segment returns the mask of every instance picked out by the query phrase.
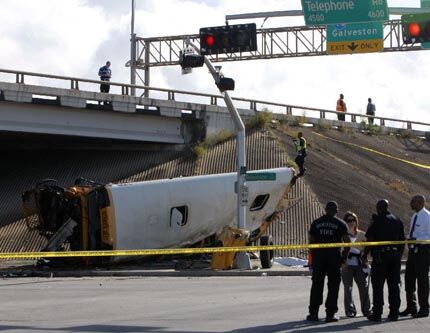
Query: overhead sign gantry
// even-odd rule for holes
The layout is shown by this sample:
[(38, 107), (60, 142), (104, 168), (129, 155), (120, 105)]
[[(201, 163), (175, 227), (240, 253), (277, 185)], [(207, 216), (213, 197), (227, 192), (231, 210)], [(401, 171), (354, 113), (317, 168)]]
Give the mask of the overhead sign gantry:
[[(206, 56), (213, 62), (236, 61), (311, 56), (323, 56), (331, 54), (350, 54), (368, 52), (419, 51), (425, 49), (427, 43), (419, 44), (415, 42), (408, 44), (403, 41), (402, 31), (404, 27), (401, 20), (389, 20), (388, 15), (416, 14), (430, 12), (426, 7), (430, 4), (430, 0), (422, 0), (422, 8), (397, 7), (393, 8), (386, 8), (387, 0), (302, 0), (304, 10), (297, 10), (277, 12), (265, 12), (230, 15), (226, 15), (226, 21), (230, 20), (287, 16), (296, 16), (309, 15), (324, 15), (312, 19), (322, 21), (308, 26), (269, 28), (256, 29), (256, 50), (251, 49), (225, 53), (213, 52)], [(134, 68), (144, 70), (144, 79), (137, 74), (145, 86), (150, 86), (150, 67), (178, 65), (180, 62), (182, 53), (186, 46), (186, 41), (190, 40), (197, 45), (201, 44), (201, 36), (197, 34), (147, 38), (135, 37), (135, 63)], [(381, 42), (379, 22), (382, 24), (383, 37)], [(208, 47), (216, 40), (206, 40)], [(149, 90), (145, 90), (145, 96), (149, 98)], [(130, 66), (130, 60), (125, 66)], [(329, 28), (332, 33), (328, 34)]]

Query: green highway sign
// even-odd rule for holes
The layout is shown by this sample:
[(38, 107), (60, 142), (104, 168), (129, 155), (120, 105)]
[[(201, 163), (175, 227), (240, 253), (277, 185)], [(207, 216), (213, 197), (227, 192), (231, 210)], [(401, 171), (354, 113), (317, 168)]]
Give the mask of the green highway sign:
[(384, 21), (389, 19), (387, 0), (301, 0), (302, 4), (306, 25), (314, 25), (358, 22), (379, 21)]
[(247, 173), (246, 176), (246, 181), (275, 181), (276, 179), (276, 173), (270, 172), (262, 172), (258, 173)]
[(373, 39), (383, 39), (383, 26), (382, 22), (365, 22), (363, 23), (353, 23), (343, 24), (327, 25), (327, 42), (351, 41), (355, 41)]
[(358, 53), (381, 52), (383, 49), (383, 22), (365, 22), (363, 23), (353, 23), (343, 24), (327, 25), (327, 54), (351, 54)]

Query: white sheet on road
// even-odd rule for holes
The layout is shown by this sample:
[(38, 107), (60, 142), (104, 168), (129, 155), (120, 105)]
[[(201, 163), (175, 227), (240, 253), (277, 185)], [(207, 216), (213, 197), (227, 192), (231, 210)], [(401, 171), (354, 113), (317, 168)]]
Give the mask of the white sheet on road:
[(299, 266), (301, 267), (306, 266), (308, 265), (308, 261), (306, 260), (294, 257), (275, 257), (274, 260), (275, 263), (285, 266), (292, 266), (296, 267)]

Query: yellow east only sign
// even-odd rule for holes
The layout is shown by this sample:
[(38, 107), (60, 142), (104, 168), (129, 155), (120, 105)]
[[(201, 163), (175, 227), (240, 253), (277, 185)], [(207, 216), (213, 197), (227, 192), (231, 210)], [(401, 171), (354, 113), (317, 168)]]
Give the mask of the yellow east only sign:
[(353, 54), (360, 53), (381, 52), (384, 47), (383, 39), (364, 39), (366, 40), (345, 41), (331, 42), (327, 42), (327, 54), (333, 55), (340, 54)]

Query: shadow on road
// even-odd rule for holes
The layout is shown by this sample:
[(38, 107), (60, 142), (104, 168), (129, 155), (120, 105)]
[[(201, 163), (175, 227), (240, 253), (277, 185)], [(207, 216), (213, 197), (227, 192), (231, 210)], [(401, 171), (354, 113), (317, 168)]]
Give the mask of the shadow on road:
[(78, 332), (108, 333), (119, 332), (128, 333), (151, 332), (165, 332), (168, 330), (161, 327), (140, 326), (124, 325), (88, 325), (82, 326), (60, 327), (52, 327), (50, 328), (46, 327), (24, 326), (0, 325), (0, 331), (4, 331), (11, 330), (23, 332), (27, 331), (44, 332), (42, 331), (48, 332), (52, 331), (59, 332), (71, 333)]
[[(218, 331), (221, 333), (277, 333), (284, 332), (293, 333), (297, 332), (306, 333), (333, 332), (349, 332), (358, 331), (367, 326), (383, 326), (379, 328), (381, 332), (387, 329), (384, 325), (384, 321), (379, 323), (371, 322), (364, 318), (358, 319), (344, 319), (336, 323), (327, 324), (322, 321), (315, 323), (304, 320), (281, 323), (273, 325), (266, 325), (236, 329), (227, 331)], [(43, 331), (47, 332), (51, 331), (72, 333), (77, 332), (110, 333), (116, 332), (131, 333), (147, 332), (158, 333), (168, 332), (173, 333), (187, 333), (191, 332), (198, 333), (212, 333), (215, 331), (205, 331), (185, 330), (172, 330), (167, 327), (161, 327), (122, 325), (92, 325), (50, 328), (29, 326), (0, 325), (0, 331), (14, 330), (18, 330), (22, 332), (29, 331)]]
[(305, 320), (281, 323), (276, 325), (267, 325), (240, 329), (229, 331), (223, 333), (255, 333), (284, 332), (293, 333), (297, 332), (306, 333), (333, 332), (350, 332), (356, 330), (357, 331), (366, 326), (380, 325), (382, 323), (377, 323), (371, 322), (364, 318), (358, 321), (357, 320), (344, 322), (341, 320), (340, 322), (333, 324), (327, 324), (322, 321), (316, 323), (312, 323)]

